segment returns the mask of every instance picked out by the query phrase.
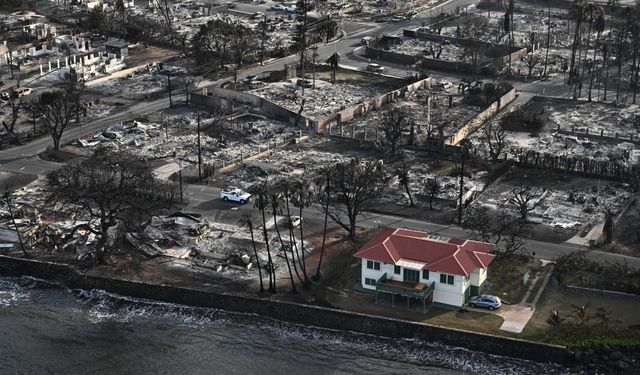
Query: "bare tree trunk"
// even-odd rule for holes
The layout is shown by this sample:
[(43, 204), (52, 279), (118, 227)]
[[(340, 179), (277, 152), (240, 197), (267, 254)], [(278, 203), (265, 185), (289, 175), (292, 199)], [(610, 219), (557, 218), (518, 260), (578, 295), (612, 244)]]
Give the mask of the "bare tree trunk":
[(262, 293), (265, 291), (263, 281), (262, 273), (256, 246), (256, 244), (254, 236), (253, 224), (250, 220), (248, 224), (249, 227), (254, 254), (259, 275), (260, 283), (260, 293)]
[[(298, 293), (296, 288), (294, 279), (293, 274), (287, 253), (286, 249), (283, 242), (280, 231), (277, 224), (277, 213), (275, 207), (272, 211), (274, 222), (274, 226), (276, 230), (279, 241), (281, 245), (281, 249), (284, 255), (288, 270), (290, 275), (291, 289), (292, 293)], [(292, 253), (293, 255), (293, 250)]]
[(328, 173), (327, 176), (326, 196), (325, 209), (325, 214), (323, 230), (323, 240), (322, 242), (320, 256), (316, 271), (314, 278), (317, 282), (321, 277), (321, 266), (323, 258), (325, 248), (327, 231), (328, 219), (329, 206), (330, 200), (330, 178)]
[(271, 254), (268, 236), (266, 226), (266, 217), (264, 204), (264, 196), (259, 196), (262, 217), (263, 227), (263, 236), (266, 246), (268, 256), (269, 278), (269, 289), (272, 293), (276, 293), (276, 283), (275, 272)]

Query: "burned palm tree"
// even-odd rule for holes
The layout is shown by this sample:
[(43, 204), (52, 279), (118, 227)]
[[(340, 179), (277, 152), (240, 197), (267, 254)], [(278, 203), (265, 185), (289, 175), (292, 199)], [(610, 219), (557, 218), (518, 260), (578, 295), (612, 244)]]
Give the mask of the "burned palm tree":
[(258, 270), (260, 283), (260, 293), (263, 293), (265, 291), (264, 286), (261, 268), (257, 251), (255, 238), (254, 235), (253, 214), (250, 212), (244, 214), (241, 219), (241, 225), (245, 226), (249, 229), (255, 258), (256, 258), (256, 265)]
[[(307, 286), (304, 279), (301, 277), (296, 264), (296, 255), (299, 263), (300, 256), (298, 252), (297, 244), (293, 230), (294, 230), (290, 207), (291, 193), (292, 195), (291, 187), (288, 181), (284, 180), (280, 182), (280, 187), (281, 187), (285, 204), (287, 216), (287, 228), (289, 235), (289, 242), (291, 245), (292, 256), (292, 260), (293, 268), (298, 279), (306, 288)], [(300, 265), (301, 269), (303, 267)]]
[[(293, 184), (293, 189), (291, 197), (292, 203), (299, 209), (300, 225), (299, 224), (301, 249), (302, 257), (300, 265), (303, 272), (305, 287), (308, 287), (309, 283), (308, 275), (306, 269), (303, 228), (303, 224), (302, 220), (303, 216), (303, 209), (309, 207), (312, 201), (312, 193), (311, 193), (309, 181), (304, 176), (296, 180)], [(293, 225), (291, 225), (291, 230), (293, 230)]]
[(252, 195), (257, 196), (257, 200), (255, 202), (255, 208), (261, 212), (262, 220), (263, 237), (265, 242), (268, 258), (269, 282), (269, 291), (272, 293), (276, 293), (276, 279), (275, 270), (271, 254), (268, 235), (266, 227), (266, 209), (269, 203), (267, 197), (266, 182), (262, 182), (250, 187), (249, 191)]
[[(319, 259), (315, 275), (312, 277), (316, 281), (320, 280), (321, 276), (321, 266), (325, 249), (327, 229), (330, 198), (331, 188), (331, 178), (332, 168), (328, 167), (323, 169), (321, 173), (324, 175), (324, 181), (321, 180), (316, 184), (319, 188), (316, 196), (320, 202), (321, 201), (324, 200), (324, 214), (325, 212), (323, 231), (323, 237)], [(323, 187), (323, 181), (325, 186)]]
[(287, 249), (282, 238), (281, 233), (278, 226), (278, 215), (281, 211), (281, 201), (283, 196), (282, 191), (282, 185), (277, 182), (268, 186), (268, 193), (267, 198), (270, 205), (274, 221), (274, 226), (281, 246), (281, 250), (284, 256), (287, 265), (288, 271), (290, 276), (291, 288), (292, 293), (297, 293), (295, 283), (291, 266), (287, 252)]

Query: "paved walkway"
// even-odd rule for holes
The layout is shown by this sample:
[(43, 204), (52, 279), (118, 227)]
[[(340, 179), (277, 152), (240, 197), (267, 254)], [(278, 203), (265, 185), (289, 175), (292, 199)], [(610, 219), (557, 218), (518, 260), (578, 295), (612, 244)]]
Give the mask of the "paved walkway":
[[(539, 281), (539, 277), (537, 277), (532, 281), (528, 290), (520, 303), (516, 305), (509, 306), (496, 314), (504, 318), (503, 323), (500, 328), (500, 330), (515, 333), (521, 333), (528, 323), (535, 311), (535, 307), (551, 278), (554, 269), (554, 265), (551, 266), (541, 281)], [(538, 290), (531, 303), (527, 303), (532, 292), (538, 282), (542, 282), (541, 286)]]

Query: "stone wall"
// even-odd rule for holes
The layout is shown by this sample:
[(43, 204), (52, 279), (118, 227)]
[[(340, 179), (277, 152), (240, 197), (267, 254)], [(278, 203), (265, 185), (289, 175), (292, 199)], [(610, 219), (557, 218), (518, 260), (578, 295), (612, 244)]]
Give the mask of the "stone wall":
[(407, 321), (294, 303), (239, 296), (194, 289), (181, 288), (164, 285), (149, 284), (120, 279), (110, 279), (78, 273), (66, 265), (12, 257), (0, 255), (0, 275), (11, 276), (29, 275), (40, 278), (59, 281), (71, 288), (88, 289), (99, 289), (122, 295), (134, 297), (209, 308), (222, 309), (227, 311), (261, 315), (290, 323), (403, 339), (415, 339), (427, 342), (436, 342), (452, 346), (457, 346), (493, 354), (542, 362), (566, 363), (570, 359), (569, 352), (564, 347), (545, 344)]
[(470, 134), (477, 130), (485, 122), (497, 113), (508, 104), (515, 99), (516, 95), (515, 87), (500, 98), (500, 99), (493, 103), (486, 109), (475, 117), (455, 133), (445, 140), (445, 144), (452, 145), (456, 145)]

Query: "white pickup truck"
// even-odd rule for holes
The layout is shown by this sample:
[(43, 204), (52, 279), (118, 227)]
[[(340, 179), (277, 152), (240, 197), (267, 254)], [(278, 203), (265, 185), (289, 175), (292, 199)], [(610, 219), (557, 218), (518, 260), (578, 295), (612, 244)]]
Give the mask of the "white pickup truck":
[(244, 204), (248, 202), (251, 198), (251, 194), (247, 193), (240, 189), (236, 188), (234, 189), (225, 189), (220, 192), (220, 198), (224, 201), (231, 201), (238, 202)]

